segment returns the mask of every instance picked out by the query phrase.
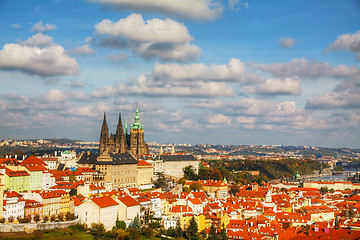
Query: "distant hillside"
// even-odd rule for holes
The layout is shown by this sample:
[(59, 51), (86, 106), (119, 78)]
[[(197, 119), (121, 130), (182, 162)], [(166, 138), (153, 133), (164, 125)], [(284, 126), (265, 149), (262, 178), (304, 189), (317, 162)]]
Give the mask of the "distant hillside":
[(63, 138), (58, 138), (60, 139), (46, 139), (44, 140), (50, 141), (54, 144), (72, 144), (80, 140), (75, 140)]

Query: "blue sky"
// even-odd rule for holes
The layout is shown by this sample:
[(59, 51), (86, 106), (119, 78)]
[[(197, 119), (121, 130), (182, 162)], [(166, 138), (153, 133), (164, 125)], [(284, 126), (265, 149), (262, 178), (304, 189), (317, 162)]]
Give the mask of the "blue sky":
[(175, 1), (165, 0), (92, 0), (76, 1), (66, 0), (10, 1), (2, 0), (0, 4), (0, 133), (1, 139), (68, 138), (98, 142), (103, 115), (106, 111), (110, 131), (115, 132), (118, 112), (131, 123), (137, 106), (145, 129), (145, 141), (165, 143), (264, 144), (302, 145), (358, 148), (360, 141), (359, 127), (360, 121), (360, 1), (335, 1), (327, 0), (309, 1), (179, 0)]

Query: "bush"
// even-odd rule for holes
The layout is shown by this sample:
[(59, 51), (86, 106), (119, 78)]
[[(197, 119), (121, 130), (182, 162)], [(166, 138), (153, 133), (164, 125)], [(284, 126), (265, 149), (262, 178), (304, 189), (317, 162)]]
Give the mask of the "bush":
[(13, 221), (14, 223), (14, 218), (15, 217), (12, 216), (8, 217), (8, 222), (12, 223)]
[(5, 218), (0, 218), (0, 223), (5, 223)]
[(78, 224), (80, 223), (76, 224), (72, 226), (69, 227), (69, 228), (80, 231), (85, 232), (89, 229), (87, 228), (86, 224)]
[(103, 224), (102, 223), (98, 224), (100, 223), (92, 223), (91, 226), (91, 233), (96, 237), (94, 238), (98, 238), (104, 236), (105, 232), (105, 228)]
[(151, 238), (154, 234), (154, 232), (152, 228), (146, 227), (148, 228), (144, 228), (142, 231), (142, 235), (143, 235), (147, 238)]
[(36, 223), (40, 221), (40, 217), (39, 214), (37, 214), (34, 216), (34, 220)]
[(65, 217), (66, 219), (66, 221), (71, 221), (76, 219), (76, 218), (75, 214), (68, 212), (67, 212)]

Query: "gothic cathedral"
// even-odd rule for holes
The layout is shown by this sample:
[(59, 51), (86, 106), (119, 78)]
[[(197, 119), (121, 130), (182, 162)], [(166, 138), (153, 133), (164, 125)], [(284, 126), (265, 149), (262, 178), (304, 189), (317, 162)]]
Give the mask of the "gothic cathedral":
[(125, 130), (124, 132), (121, 117), (121, 113), (119, 113), (119, 119), (115, 135), (114, 133), (109, 135), (109, 130), (107, 125), (105, 112), (104, 114), (104, 118), (100, 135), (99, 153), (102, 154), (119, 153), (123, 153), (130, 152), (134, 155), (144, 155), (149, 153), (148, 146), (144, 139), (144, 130), (143, 126), (140, 122), (140, 118), (138, 114), (138, 108), (137, 108), (134, 122), (131, 126), (130, 134), (128, 133), (127, 120), (125, 124)]

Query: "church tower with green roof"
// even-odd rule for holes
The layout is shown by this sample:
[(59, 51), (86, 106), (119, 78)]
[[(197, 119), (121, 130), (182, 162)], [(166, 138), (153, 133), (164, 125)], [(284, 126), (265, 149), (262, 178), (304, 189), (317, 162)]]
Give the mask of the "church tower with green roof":
[(138, 112), (138, 108), (137, 106), (134, 122), (131, 126), (130, 133), (130, 151), (135, 155), (144, 155), (149, 153), (148, 149), (148, 145), (146, 143), (144, 139), (144, 128), (143, 126), (140, 122), (140, 118)]

